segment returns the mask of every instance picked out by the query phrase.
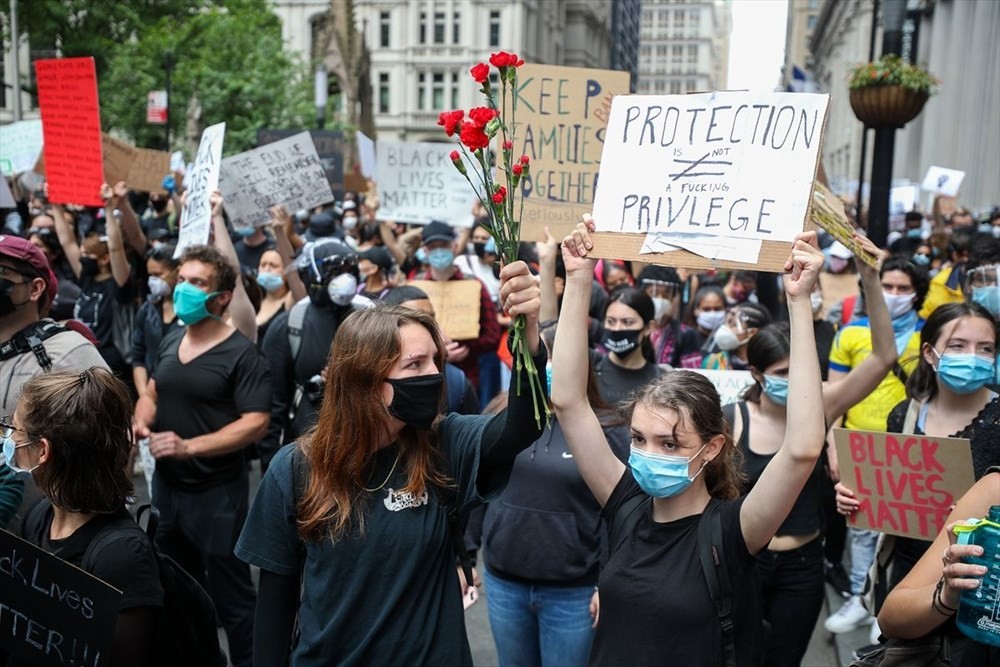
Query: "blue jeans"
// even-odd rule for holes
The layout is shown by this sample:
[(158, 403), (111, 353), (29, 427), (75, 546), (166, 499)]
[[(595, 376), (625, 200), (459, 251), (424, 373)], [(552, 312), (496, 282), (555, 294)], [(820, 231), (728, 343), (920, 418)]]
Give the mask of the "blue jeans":
[(592, 586), (570, 588), (524, 584), (499, 578), (486, 569), (484, 576), (490, 625), (496, 646), (500, 667), (581, 667), (587, 663), (593, 636), (589, 604), (594, 590)]
[(489, 352), (479, 356), (478, 360), (479, 374), (479, 384), (477, 391), (480, 402), (480, 409), (484, 410), (491, 400), (501, 391), (502, 386), (505, 390), (507, 385), (501, 385), (501, 363), (498, 356), (495, 352)]
[(849, 575), (852, 595), (859, 595), (863, 593), (868, 572), (876, 556), (876, 548), (879, 535), (878, 531), (850, 529), (850, 544), (851, 566)]

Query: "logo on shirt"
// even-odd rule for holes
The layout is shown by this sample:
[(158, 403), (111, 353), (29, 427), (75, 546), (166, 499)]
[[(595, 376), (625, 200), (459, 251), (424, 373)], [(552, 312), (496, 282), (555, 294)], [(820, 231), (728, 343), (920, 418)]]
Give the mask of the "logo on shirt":
[(397, 491), (389, 487), (384, 503), (385, 507), (391, 511), (400, 511), (409, 508), (415, 508), (428, 503), (428, 495), (426, 491), (417, 496), (409, 492)]
[(572, 459), (573, 457), (573, 455), (571, 453), (567, 452), (563, 452), (562, 454), (562, 458), (567, 459)]

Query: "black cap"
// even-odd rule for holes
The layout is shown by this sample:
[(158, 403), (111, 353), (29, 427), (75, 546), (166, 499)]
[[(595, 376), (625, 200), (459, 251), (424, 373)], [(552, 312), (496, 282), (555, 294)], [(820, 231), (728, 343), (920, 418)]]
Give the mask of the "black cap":
[(422, 233), (422, 242), (425, 244), (436, 241), (454, 241), (456, 238), (456, 234), (453, 228), (444, 222), (440, 221), (432, 221), (423, 228)]
[(379, 246), (374, 246), (359, 253), (359, 258), (367, 260), (378, 266), (379, 269), (387, 273), (391, 270), (394, 262), (391, 254), (386, 248)]

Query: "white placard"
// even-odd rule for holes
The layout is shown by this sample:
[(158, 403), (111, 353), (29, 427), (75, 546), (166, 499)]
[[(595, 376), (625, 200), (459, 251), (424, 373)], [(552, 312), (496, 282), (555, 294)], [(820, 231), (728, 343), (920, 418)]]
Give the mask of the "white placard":
[[(378, 141), (377, 146), (379, 207), (378, 219), (415, 224), (426, 224), (434, 220), (440, 220), (455, 226), (471, 225), (473, 204), (477, 201), (477, 195), (464, 176), (455, 168), (450, 157), (451, 150), (462, 151), (456, 144)], [(471, 162), (466, 162), (466, 171), (471, 179), (478, 179)]]
[(170, 154), (170, 170), (172, 174), (175, 173), (185, 174), (185, 164), (182, 151), (176, 151)]
[(43, 141), (42, 123), (40, 119), (22, 121), (5, 125), (0, 125), (0, 173), (7, 175), (27, 171), (33, 169), (41, 152)]
[(957, 197), (959, 192), (960, 187), (965, 175), (964, 171), (935, 166), (931, 166), (928, 171), (922, 183), (921, 188), (925, 191), (952, 197)]
[(711, 381), (719, 393), (722, 405), (739, 402), (742, 398), (744, 391), (756, 383), (750, 371), (696, 369), (695, 371)]
[(211, 210), (210, 196), (218, 187), (222, 151), (226, 125), (224, 121), (206, 128), (202, 135), (195, 161), (187, 173), (185, 179), (188, 189), (182, 216), (179, 236), (174, 257), (179, 258), (185, 248), (192, 245), (206, 244), (210, 237), (212, 215)]
[(719, 92), (687, 95), (657, 96), (626, 95), (614, 97), (604, 145), (593, 213), (599, 231), (670, 234), (707, 234), (739, 241), (753, 240), (790, 242), (802, 231), (808, 210), (829, 100), (829, 95), (798, 93), (758, 92)]
[(356, 137), (361, 174), (367, 179), (373, 180), (377, 180), (377, 163), (375, 142), (362, 132), (358, 131)]
[(915, 209), (919, 194), (917, 186), (901, 186), (891, 188), (890, 193), (890, 207), (889, 212), (891, 216), (902, 215)]
[(225, 206), (233, 226), (237, 229), (266, 224), (270, 219), (268, 208), (283, 204), (289, 211), (308, 210), (335, 199), (310, 134), (306, 131), (224, 159), (222, 163), (219, 186), (226, 200)]

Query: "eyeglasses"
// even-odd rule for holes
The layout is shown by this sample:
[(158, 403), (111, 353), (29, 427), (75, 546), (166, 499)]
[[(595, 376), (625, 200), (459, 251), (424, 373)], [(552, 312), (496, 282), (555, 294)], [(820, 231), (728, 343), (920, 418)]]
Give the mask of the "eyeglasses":
[[(15, 431), (24, 433), (31, 438), (32, 434), (25, 430), (18, 428), (8, 421), (8, 418), (4, 417), (0, 419), (0, 437), (6, 439), (12, 437)], [(29, 442), (24, 444), (30, 444)]]

